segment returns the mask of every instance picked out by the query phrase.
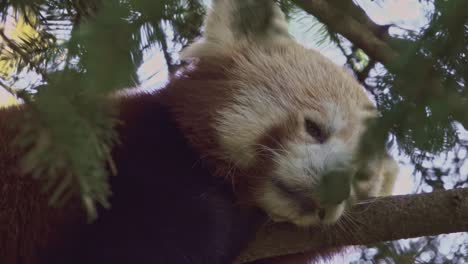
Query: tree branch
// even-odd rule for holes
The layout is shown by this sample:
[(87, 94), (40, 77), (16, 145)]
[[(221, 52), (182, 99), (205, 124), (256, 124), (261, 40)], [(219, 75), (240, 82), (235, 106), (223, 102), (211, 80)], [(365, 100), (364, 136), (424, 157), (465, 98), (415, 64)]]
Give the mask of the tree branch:
[(158, 28), (154, 29), (157, 30), (160, 36), (159, 44), (161, 45), (161, 49), (163, 53), (166, 63), (169, 74), (169, 75), (173, 75), (177, 69), (174, 65), (174, 63), (168, 48), (167, 37), (164, 31), (163, 29), (162, 31), (162, 24), (160, 24)]
[(389, 25), (379, 25), (369, 18), (364, 10), (357, 4), (352, 1), (354, 0), (328, 0), (328, 4), (329, 3), (342, 12), (349, 14), (369, 30), (377, 37), (383, 40), (383, 41), (387, 41), (390, 36), (388, 32)]
[(17, 99), (19, 99), (19, 96), (16, 90), (12, 87), (3, 82), (2, 81), (0, 78), (0, 85), (4, 90)]
[[(326, 0), (295, 0), (296, 4), (300, 6), (303, 10), (316, 17), (320, 21), (328, 26), (332, 30), (344, 36), (367, 53), (371, 57), (385, 64), (394, 62), (400, 56), (389, 44), (374, 33), (379, 31), (380, 26), (376, 24), (369, 18), (361, 14), (359, 20), (348, 14), (339, 10)], [(360, 23), (365, 17), (367, 27)]]
[(276, 224), (266, 225), (260, 229), (255, 240), (244, 253), (238, 259), (237, 263), (246, 263), (251, 261), (290, 254), (301, 253), (320, 248), (325, 250), (343, 246), (372, 244), (377, 242), (458, 232), (468, 232), (468, 188), (429, 193), (377, 198), (360, 203), (351, 209), (348, 217), (341, 222), (341, 227), (336, 225), (323, 229), (314, 229), (309, 232), (287, 224)]

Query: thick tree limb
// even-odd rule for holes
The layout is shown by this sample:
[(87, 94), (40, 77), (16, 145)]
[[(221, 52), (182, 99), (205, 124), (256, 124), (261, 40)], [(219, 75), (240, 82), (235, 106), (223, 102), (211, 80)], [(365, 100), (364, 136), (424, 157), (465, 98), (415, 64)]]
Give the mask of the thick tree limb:
[(317, 229), (306, 231), (287, 224), (272, 224), (263, 226), (258, 233), (256, 239), (238, 260), (238, 264), (266, 258), (304, 252), (319, 248), (325, 249), (353, 245), (364, 245), (378, 242), (448, 233), (468, 232), (468, 188), (465, 188), (421, 194), (384, 197), (366, 201), (352, 208), (348, 217), (343, 221), (341, 227), (337, 225), (324, 229)]
[[(356, 18), (334, 7), (329, 1), (323, 0), (296, 0), (295, 2), (307, 12), (311, 14), (334, 31), (344, 36), (362, 49), (371, 57), (385, 64), (393, 62), (400, 56), (386, 41), (382, 40), (378, 34), (380, 26), (372, 22), (372, 20), (364, 15), (361, 15), (359, 20)], [(360, 23), (365, 19), (366, 23), (364, 24)]]

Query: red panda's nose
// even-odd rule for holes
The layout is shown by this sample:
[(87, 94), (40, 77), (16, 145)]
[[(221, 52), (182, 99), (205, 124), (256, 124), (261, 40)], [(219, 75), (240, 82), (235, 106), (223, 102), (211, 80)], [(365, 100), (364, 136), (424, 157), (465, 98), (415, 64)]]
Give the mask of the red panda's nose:
[(321, 204), (334, 205), (339, 204), (345, 200), (350, 196), (351, 180), (351, 175), (345, 171), (332, 171), (325, 174), (322, 178), (318, 189), (319, 191), (319, 196)]
[(318, 216), (320, 220), (323, 220), (325, 217), (325, 209), (321, 208), (318, 210)]

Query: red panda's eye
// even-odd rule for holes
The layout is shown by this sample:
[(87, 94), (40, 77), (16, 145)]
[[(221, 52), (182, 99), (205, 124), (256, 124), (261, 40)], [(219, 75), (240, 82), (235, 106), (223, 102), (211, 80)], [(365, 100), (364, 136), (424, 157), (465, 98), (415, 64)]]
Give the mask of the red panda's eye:
[(326, 139), (325, 135), (320, 127), (315, 122), (311, 120), (306, 118), (305, 121), (305, 128), (307, 133), (318, 141), (318, 142), (323, 143), (327, 140)]

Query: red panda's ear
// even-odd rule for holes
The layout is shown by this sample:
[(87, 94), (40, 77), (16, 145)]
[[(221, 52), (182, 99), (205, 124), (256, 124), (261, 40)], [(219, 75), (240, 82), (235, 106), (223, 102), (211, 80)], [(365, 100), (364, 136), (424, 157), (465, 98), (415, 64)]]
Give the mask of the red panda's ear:
[(266, 45), (269, 43), (284, 40), (289, 40), (290, 36), (288, 30), (287, 22), (283, 13), (273, 0), (214, 0), (211, 8), (205, 21), (203, 37), (201, 40), (191, 45), (181, 53), (182, 59), (196, 58), (210, 56), (215, 56), (233, 49), (238, 45), (246, 42), (251, 44)]

